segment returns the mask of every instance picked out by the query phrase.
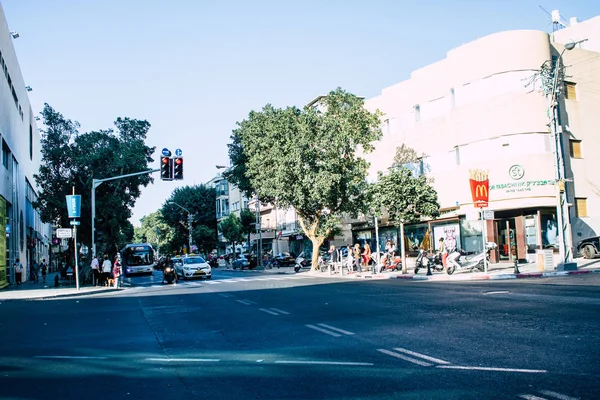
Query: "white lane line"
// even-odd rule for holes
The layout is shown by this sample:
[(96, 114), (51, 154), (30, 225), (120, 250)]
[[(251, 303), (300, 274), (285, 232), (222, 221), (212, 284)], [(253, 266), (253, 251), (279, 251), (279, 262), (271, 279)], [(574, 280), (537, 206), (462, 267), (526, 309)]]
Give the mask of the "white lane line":
[(274, 312), (268, 309), (263, 308), (259, 308), (259, 310), (272, 315), (280, 315), (276, 312)]
[(34, 356), (34, 358), (43, 359), (106, 359), (109, 357), (105, 357), (85, 356)]
[(203, 359), (183, 358), (148, 358), (144, 359), (147, 361), (168, 362), (218, 362), (221, 360), (219, 359)]
[(385, 354), (408, 361), (415, 364), (423, 366), (431, 366), (432, 364), (416, 359), (402, 355), (402, 354), (397, 353), (384, 349), (377, 349), (377, 351), (378, 351)]
[(422, 354), (411, 351), (406, 349), (400, 348), (394, 348), (394, 350), (407, 354), (422, 358), (426, 360), (431, 361), (438, 364), (450, 364), (452, 363), (439, 359), (435, 358)]
[(212, 285), (217, 284), (223, 283), (220, 281), (207, 281), (206, 284)]
[(540, 390), (540, 394), (541, 393), (545, 395), (553, 397), (560, 400), (580, 400), (577, 398), (573, 397), (556, 392), (552, 391), (544, 390)]
[(251, 303), (245, 300), (237, 300), (235, 301), (245, 305), (251, 305)]
[(251, 304), (258, 304), (254, 301), (253, 301), (245, 299), (245, 301)]
[(488, 371), (509, 372), (535, 373), (546, 373), (549, 371), (545, 370), (524, 369), (504, 368), (488, 367), (466, 366), (459, 366), (443, 365), (439, 365), (441, 366), (436, 366), (437, 368), (450, 369), (474, 370)]
[(337, 333), (333, 332), (327, 330), (313, 325), (307, 324), (306, 327), (316, 330), (334, 337), (340, 337), (343, 336)]
[(528, 400), (546, 400), (548, 399), (540, 397), (533, 395), (527, 394), (523, 394), (518, 396), (519, 397)]
[(323, 323), (320, 323), (316, 325), (318, 325), (325, 328), (344, 334), (349, 335), (354, 335), (354, 333), (328, 325)]
[(279, 360), (274, 362), (277, 364), (291, 364), (314, 365), (333, 365), (354, 366), (373, 366), (373, 363), (353, 362), (347, 362), (325, 361), (306, 361), (284, 360)]
[(508, 294), (511, 292), (509, 291), (491, 291), (489, 292), (485, 292), (484, 295), (501, 294)]
[(281, 310), (276, 308), (270, 308), (270, 310), (271, 310), (278, 313), (286, 315), (289, 315), (290, 313), (286, 311)]
[(233, 297), (233, 295), (228, 293), (219, 293), (219, 296), (223, 297), (227, 299), (228, 299), (232, 297)]

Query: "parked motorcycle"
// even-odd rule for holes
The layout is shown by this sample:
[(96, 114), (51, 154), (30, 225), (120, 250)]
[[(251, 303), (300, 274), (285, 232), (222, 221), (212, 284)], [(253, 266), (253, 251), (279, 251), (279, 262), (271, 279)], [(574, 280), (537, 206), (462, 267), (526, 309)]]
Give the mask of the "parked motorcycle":
[(429, 269), (437, 272), (441, 272), (444, 270), (442, 260), (441, 254), (431, 254), (424, 249), (420, 249), (416, 259), (415, 264), (414, 272), (416, 275), (421, 268), (425, 268), (429, 265)]
[(311, 260), (306, 258), (304, 254), (304, 252), (301, 252), (299, 256), (296, 258), (295, 262), (294, 271), (297, 273), (301, 271), (301, 270), (305, 270), (306, 271), (311, 269)]
[(489, 262), (491, 250), (497, 248), (497, 244), (493, 242), (486, 242), (486, 252), (482, 251), (471, 256), (467, 256), (465, 252), (460, 250), (456, 250), (447, 256), (447, 272), (450, 276), (452, 274), (457, 270), (470, 270), (471, 273), (476, 269), (484, 272), (484, 256), (488, 263)]
[[(388, 253), (383, 253), (381, 256), (379, 265), (378, 266), (378, 272), (380, 273), (388, 271), (398, 271), (402, 270), (402, 258), (398, 255), (394, 256), (392, 260)], [(376, 263), (376, 259), (372, 256), (373, 259)]]

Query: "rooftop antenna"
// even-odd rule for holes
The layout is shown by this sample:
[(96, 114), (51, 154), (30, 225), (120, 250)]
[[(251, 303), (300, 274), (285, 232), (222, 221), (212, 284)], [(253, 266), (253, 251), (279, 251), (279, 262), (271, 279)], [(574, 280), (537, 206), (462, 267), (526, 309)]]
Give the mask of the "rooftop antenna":
[(550, 17), (552, 26), (552, 32), (555, 32), (568, 26), (566, 24), (567, 22), (560, 14), (559, 10), (554, 10), (551, 12), (549, 12), (540, 5), (539, 8), (543, 11)]

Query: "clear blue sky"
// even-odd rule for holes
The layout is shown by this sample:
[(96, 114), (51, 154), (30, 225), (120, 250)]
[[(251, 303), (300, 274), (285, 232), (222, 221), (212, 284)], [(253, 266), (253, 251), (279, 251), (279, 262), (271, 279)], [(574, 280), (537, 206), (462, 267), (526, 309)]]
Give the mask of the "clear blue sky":
[(548, 11), (559, 9), (566, 20), (575, 15), (581, 21), (600, 14), (600, 0), (423, 0), (419, 1), (345, 0), (266, 1), (260, 0), (217, 1), (189, 0), (1, 0), (10, 29), (21, 33), (14, 43), (26, 84), (33, 87), (30, 97), (34, 112), (40, 112), (45, 101), (68, 118), (81, 122), (81, 132), (111, 127), (116, 117), (129, 117), (148, 120), (152, 124), (147, 143), (157, 148), (154, 168), (158, 168), (159, 150), (182, 148), (185, 161), (185, 180), (179, 183), (163, 182), (154, 173), (155, 183), (144, 189), (134, 211), (132, 223), (139, 226), (139, 218), (159, 209), (176, 185), (204, 184), (216, 174), (215, 164), (228, 164), (227, 143), (236, 122), (245, 118), (249, 111), (270, 103), (278, 106), (301, 105), (339, 86), (358, 95), (369, 97), (377, 95), (383, 88), (408, 78), (413, 70), (443, 58), (450, 49), (494, 32), (516, 29), (551, 30), (550, 18), (539, 6)]

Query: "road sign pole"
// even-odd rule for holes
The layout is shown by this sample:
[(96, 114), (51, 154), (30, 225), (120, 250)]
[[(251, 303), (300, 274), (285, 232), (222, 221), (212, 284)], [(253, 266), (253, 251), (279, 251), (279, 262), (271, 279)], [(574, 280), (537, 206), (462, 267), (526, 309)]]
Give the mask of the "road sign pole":
[(78, 260), (77, 239), (77, 227), (76, 223), (73, 227), (74, 248), (75, 256), (75, 272), (76, 288), (79, 292), (80, 288), (79, 281)]

